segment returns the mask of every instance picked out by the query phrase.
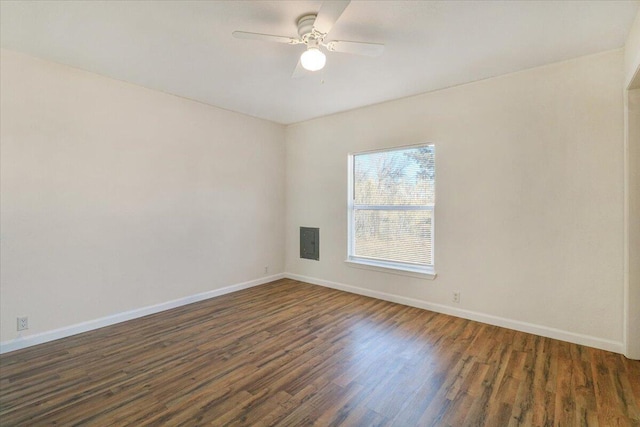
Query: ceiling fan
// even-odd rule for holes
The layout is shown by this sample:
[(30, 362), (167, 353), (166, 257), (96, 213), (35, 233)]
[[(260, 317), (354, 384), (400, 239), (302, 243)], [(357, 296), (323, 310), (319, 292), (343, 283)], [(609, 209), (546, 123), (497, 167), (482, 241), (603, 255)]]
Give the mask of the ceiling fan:
[(298, 38), (240, 31), (235, 31), (231, 34), (236, 38), (275, 42), (293, 45), (304, 44), (307, 48), (302, 54), (291, 77), (300, 77), (306, 71), (317, 71), (323, 68), (326, 62), (326, 55), (321, 51), (321, 46), (330, 52), (337, 52), (369, 56), (374, 57), (381, 55), (384, 49), (384, 44), (336, 40), (326, 41), (327, 35), (349, 4), (351, 0), (333, 0), (324, 2), (317, 14), (306, 14), (297, 21), (298, 33)]

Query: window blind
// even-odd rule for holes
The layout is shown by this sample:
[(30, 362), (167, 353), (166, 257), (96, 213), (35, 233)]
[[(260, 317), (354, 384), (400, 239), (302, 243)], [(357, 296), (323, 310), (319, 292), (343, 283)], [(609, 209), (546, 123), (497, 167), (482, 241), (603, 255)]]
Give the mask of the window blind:
[(433, 265), (433, 210), (435, 202), (435, 160), (434, 145), (378, 152), (358, 154), (353, 156), (353, 212), (352, 216), (353, 238), (353, 256), (399, 263), (426, 265)]

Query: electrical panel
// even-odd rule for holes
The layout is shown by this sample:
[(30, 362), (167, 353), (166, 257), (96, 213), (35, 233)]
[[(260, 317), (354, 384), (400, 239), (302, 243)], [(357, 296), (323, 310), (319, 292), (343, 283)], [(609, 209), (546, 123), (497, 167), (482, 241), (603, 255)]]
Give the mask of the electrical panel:
[(306, 259), (319, 260), (319, 228), (300, 227), (300, 257)]

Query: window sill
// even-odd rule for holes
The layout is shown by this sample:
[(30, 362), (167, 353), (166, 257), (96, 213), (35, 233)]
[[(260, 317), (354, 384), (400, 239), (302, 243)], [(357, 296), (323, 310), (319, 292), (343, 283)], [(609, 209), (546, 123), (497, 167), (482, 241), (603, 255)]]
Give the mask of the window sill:
[(437, 276), (437, 274), (433, 268), (415, 268), (417, 269), (404, 268), (401, 266), (389, 266), (375, 261), (369, 260), (348, 258), (345, 261), (349, 267), (357, 268), (391, 274), (407, 276), (421, 279), (434, 280)]

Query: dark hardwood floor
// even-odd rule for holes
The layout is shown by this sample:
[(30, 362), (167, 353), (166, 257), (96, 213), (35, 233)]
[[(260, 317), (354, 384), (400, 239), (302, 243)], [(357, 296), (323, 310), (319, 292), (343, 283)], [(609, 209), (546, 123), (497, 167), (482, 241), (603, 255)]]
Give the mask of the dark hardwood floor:
[(0, 356), (0, 425), (97, 425), (101, 426), (184, 425), (381, 426), (464, 426), (468, 425), (521, 426), (640, 426), (640, 363), (616, 354), (290, 280), (279, 281)]

